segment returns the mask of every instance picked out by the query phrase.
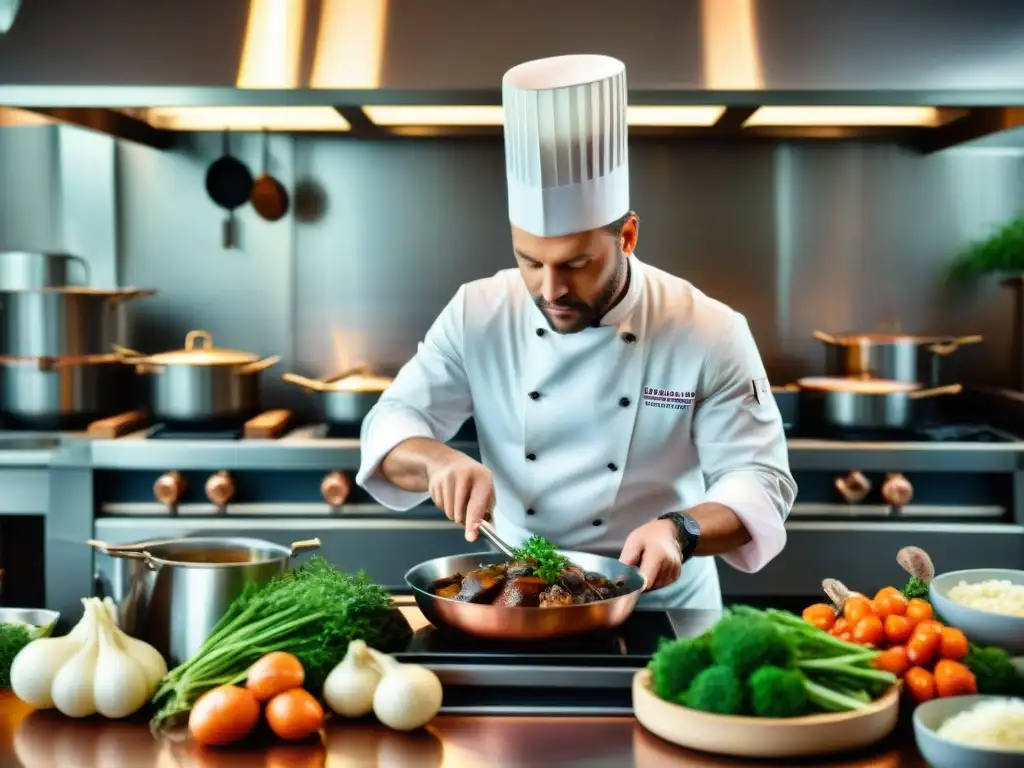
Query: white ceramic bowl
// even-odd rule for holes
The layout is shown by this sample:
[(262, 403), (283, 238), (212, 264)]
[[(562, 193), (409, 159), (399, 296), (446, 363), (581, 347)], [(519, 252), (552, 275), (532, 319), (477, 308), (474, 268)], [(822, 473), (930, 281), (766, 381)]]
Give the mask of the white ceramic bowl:
[(948, 597), (949, 590), (962, 582), (977, 583), (992, 580), (1005, 580), (1017, 585), (1024, 585), (1024, 571), (1007, 569), (971, 569), (940, 574), (931, 582), (929, 598), (935, 611), (944, 622), (962, 629), (970, 641), (979, 645), (1000, 647), (1015, 655), (1024, 655), (1024, 618), (978, 610), (955, 602)]
[(936, 732), (946, 720), (986, 700), (1000, 697), (980, 696), (961, 696), (933, 700), (918, 706), (914, 711), (913, 724), (916, 742), (922, 755), (932, 768), (1020, 768), (1024, 763), (1024, 751), (992, 749), (958, 743), (939, 736)]
[(652, 690), (652, 676), (648, 669), (637, 671), (633, 679), (632, 696), (635, 717), (644, 728), (667, 741), (686, 748), (727, 755), (763, 759), (816, 756), (869, 746), (888, 736), (897, 724), (899, 715), (900, 685), (896, 685), (865, 709), (857, 711), (817, 714), (801, 717), (780, 719), (719, 715), (695, 710), (660, 699)]

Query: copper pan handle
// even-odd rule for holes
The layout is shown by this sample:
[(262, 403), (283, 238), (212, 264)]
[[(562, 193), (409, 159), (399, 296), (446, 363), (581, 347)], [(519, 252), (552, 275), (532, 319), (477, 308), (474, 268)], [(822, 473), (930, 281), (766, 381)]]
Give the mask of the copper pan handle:
[(281, 375), (283, 380), (297, 385), (311, 391), (320, 392), (327, 390), (325, 384), (321, 381), (308, 378), (294, 373), (287, 372)]
[(908, 393), (908, 397), (915, 400), (944, 395), (953, 395), (961, 393), (963, 388), (961, 384), (953, 384), (939, 387), (912, 391)]
[(250, 374), (257, 373), (270, 367), (276, 364), (281, 360), (280, 356), (275, 355), (264, 359), (243, 365), (237, 370), (241, 374)]
[(947, 342), (933, 345), (928, 348), (933, 354), (942, 355), (948, 355), (956, 351), (962, 346), (979, 343), (983, 340), (983, 335), (973, 335), (953, 339)]
[(813, 338), (824, 343), (836, 345), (840, 343), (834, 336), (821, 331), (815, 330), (812, 334)]

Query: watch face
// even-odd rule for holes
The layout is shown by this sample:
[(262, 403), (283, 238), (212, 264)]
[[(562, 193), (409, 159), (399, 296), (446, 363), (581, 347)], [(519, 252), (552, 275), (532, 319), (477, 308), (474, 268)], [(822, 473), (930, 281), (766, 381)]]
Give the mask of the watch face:
[(684, 528), (689, 535), (694, 536), (700, 536), (701, 531), (699, 523), (691, 517), (685, 516), (683, 520)]

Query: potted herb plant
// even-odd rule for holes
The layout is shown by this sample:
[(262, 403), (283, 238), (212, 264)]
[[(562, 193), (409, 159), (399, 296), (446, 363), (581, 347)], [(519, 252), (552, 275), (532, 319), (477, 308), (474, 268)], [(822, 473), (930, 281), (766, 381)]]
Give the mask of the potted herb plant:
[(1012, 360), (1012, 385), (1015, 389), (1024, 390), (1024, 216), (1018, 216), (1003, 225), (987, 237), (970, 244), (954, 259), (947, 274), (948, 283), (960, 285), (973, 282), (984, 275), (997, 274), (1004, 276), (1000, 284), (1014, 291), (1014, 310)]

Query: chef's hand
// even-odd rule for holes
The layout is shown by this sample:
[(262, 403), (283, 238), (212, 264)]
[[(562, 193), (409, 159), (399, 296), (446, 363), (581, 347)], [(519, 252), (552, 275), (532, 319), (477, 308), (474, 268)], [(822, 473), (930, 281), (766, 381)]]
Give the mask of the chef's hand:
[(681, 573), (682, 557), (677, 538), (677, 528), (671, 520), (654, 520), (643, 525), (633, 531), (626, 540), (619, 560), (626, 564), (638, 566), (640, 570), (647, 578), (648, 590), (660, 589), (674, 582)]
[(433, 502), (444, 511), (448, 518), (465, 527), (467, 542), (476, 540), (480, 523), (490, 517), (495, 504), (495, 493), (492, 474), (486, 467), (463, 453), (453, 450), (436, 466), (428, 471), (428, 489)]

